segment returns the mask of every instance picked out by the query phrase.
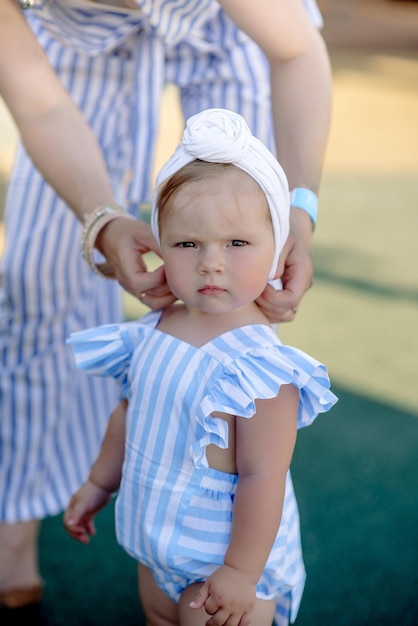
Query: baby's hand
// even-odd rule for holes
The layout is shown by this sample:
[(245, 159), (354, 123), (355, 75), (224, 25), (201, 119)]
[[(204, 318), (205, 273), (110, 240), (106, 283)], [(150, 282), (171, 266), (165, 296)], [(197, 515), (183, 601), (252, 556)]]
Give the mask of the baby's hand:
[(96, 534), (94, 523), (94, 517), (97, 512), (106, 506), (111, 497), (110, 493), (92, 482), (87, 480), (72, 497), (64, 514), (63, 522), (66, 529), (71, 537), (85, 544), (89, 543), (91, 537)]
[(189, 606), (195, 610), (204, 607), (210, 617), (205, 626), (221, 626), (225, 624), (238, 624), (242, 626), (249, 626), (256, 601), (255, 586), (248, 574), (224, 564), (210, 576), (202, 586), (194, 599)]

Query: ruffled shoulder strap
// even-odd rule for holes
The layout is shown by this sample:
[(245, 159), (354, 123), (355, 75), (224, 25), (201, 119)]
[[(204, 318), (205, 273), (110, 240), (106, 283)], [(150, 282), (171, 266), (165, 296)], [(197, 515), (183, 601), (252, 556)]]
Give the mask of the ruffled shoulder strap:
[(277, 339), (277, 343), (268, 342), (254, 345), (226, 364), (220, 376), (216, 377), (200, 404), (197, 419), (205, 432), (204, 437), (193, 445), (192, 454), (196, 467), (207, 467), (204, 448), (212, 443), (224, 449), (228, 446), (226, 421), (211, 417), (212, 412), (218, 411), (248, 418), (255, 414), (255, 400), (272, 398), (278, 395), (282, 384), (293, 384), (300, 390), (299, 399), (298, 428), (309, 426), (319, 414), (328, 411), (337, 401), (337, 397), (330, 391), (330, 382), (325, 365), (298, 349), (282, 345)]
[(77, 332), (71, 334), (67, 342), (72, 348), (77, 368), (85, 371), (92, 375), (113, 377), (122, 385), (122, 393), (124, 397), (127, 390), (127, 372), (134, 349), (144, 332), (144, 326), (155, 327), (160, 316), (160, 312), (154, 312), (143, 317), (141, 321), (104, 325)]

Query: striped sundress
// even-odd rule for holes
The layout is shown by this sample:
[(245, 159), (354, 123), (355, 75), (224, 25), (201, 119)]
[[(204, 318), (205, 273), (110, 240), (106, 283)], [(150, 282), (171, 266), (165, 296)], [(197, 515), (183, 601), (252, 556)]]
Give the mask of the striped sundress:
[[(118, 541), (128, 553), (151, 569), (157, 583), (170, 598), (177, 602), (181, 593), (190, 583), (203, 581), (221, 564), (229, 542), (234, 494), (239, 477), (209, 468), (206, 457), (206, 446), (213, 444), (224, 448), (228, 446), (228, 426), (224, 420), (212, 417), (212, 412), (225, 412), (243, 418), (251, 418), (255, 411), (255, 400), (275, 397), (283, 384), (294, 384), (300, 391), (298, 428), (309, 426), (318, 414), (328, 411), (336, 402), (325, 366), (301, 351), (282, 344), (271, 326), (252, 325), (228, 331), (199, 348), (159, 331), (157, 327), (161, 312), (152, 312), (138, 322), (102, 326), (73, 334), (69, 339), (78, 367), (95, 376), (114, 377), (119, 383), (121, 396), (128, 399), (125, 451), (122, 481), (116, 502), (116, 525)], [(305, 576), (300, 539), (298, 510), (289, 471), (281, 525), (265, 569), (257, 586), (257, 597), (264, 599), (276, 598), (276, 624), (282, 626), (295, 619), (303, 592)]]

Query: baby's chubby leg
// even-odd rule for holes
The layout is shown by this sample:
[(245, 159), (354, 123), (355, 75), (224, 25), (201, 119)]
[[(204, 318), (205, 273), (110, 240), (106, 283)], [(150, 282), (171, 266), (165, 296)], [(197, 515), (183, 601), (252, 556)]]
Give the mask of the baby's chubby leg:
[(146, 617), (146, 621), (147, 626), (180, 626), (177, 604), (170, 599), (157, 585), (149, 568), (139, 563), (138, 566), (138, 581), (140, 601)]
[[(138, 564), (139, 595), (146, 618), (148, 626), (205, 626), (210, 618), (204, 608), (196, 610), (189, 607), (189, 603), (194, 599), (197, 592), (201, 586), (201, 583), (192, 584), (183, 592), (178, 605), (169, 598), (157, 585), (150, 569), (142, 564)], [(257, 600), (252, 618), (249, 626), (272, 626), (275, 610), (275, 600)]]
[[(195, 610), (189, 607), (189, 603), (193, 600), (201, 585), (200, 583), (196, 583), (189, 586), (183, 593), (180, 599), (178, 610), (180, 626), (205, 626), (210, 617), (206, 612), (204, 608)], [(275, 612), (275, 600), (261, 600), (257, 599), (251, 621), (247, 626), (272, 626)]]

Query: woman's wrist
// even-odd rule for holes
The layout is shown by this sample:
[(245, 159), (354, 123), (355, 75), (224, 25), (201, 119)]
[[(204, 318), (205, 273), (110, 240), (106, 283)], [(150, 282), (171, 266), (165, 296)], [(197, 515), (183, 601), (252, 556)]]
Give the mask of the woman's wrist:
[(297, 242), (302, 243), (307, 247), (312, 248), (314, 233), (311, 219), (305, 211), (299, 209), (299, 207), (291, 207), (290, 216), (290, 232), (289, 236), (292, 236)]
[(84, 215), (84, 223), (81, 238), (81, 251), (84, 259), (94, 273), (109, 279), (114, 279), (113, 269), (108, 262), (97, 264), (94, 259), (94, 250), (97, 238), (102, 229), (113, 220), (120, 218), (136, 219), (119, 206), (115, 204), (106, 204), (98, 207), (90, 213)]
[(296, 187), (290, 191), (290, 206), (293, 208), (298, 208), (306, 212), (309, 216), (311, 220), (313, 228), (315, 228), (317, 220), (318, 202), (318, 198), (316, 194), (312, 191), (306, 188), (300, 187)]

